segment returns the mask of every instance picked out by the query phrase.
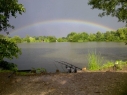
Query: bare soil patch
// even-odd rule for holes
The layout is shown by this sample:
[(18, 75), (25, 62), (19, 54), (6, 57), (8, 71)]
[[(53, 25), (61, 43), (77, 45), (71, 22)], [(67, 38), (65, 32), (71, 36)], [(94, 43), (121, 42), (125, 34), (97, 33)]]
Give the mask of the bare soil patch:
[(23, 76), (15, 75), (9, 78), (7, 77), (11, 74), (9, 73), (0, 73), (0, 95), (127, 95), (127, 72), (83, 72), (79, 73), (62, 73), (48, 74), (29, 76)]

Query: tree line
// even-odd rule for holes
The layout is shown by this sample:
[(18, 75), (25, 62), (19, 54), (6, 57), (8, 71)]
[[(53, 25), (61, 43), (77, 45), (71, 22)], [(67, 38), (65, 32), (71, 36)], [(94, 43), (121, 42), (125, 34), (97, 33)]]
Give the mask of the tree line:
[(4, 38), (12, 42), (18, 43), (22, 43), (26, 42), (26, 43), (41, 42), (81, 42), (96, 41), (103, 41), (110, 42), (108, 41), (112, 42), (110, 41), (120, 42), (118, 41), (126, 42), (127, 40), (127, 28), (119, 28), (118, 30), (114, 31), (107, 31), (104, 33), (103, 33), (99, 31), (95, 33), (91, 33), (89, 34), (86, 32), (79, 33), (73, 32), (69, 33), (66, 37), (57, 38), (54, 36), (34, 36), (32, 37), (28, 35), (26, 37), (22, 38), (20, 36), (16, 36), (12, 37), (0, 35), (0, 38)]
[(107, 41), (105, 42), (111, 41), (109, 42), (114, 41), (124, 41), (122, 42), (127, 41), (127, 28), (119, 28), (118, 30), (114, 31), (107, 31), (104, 33), (103, 33), (99, 31), (95, 33), (91, 33), (89, 34), (85, 32), (80, 33), (72, 32), (71, 33), (67, 35), (67, 41), (72, 42), (78, 42), (93, 41)]

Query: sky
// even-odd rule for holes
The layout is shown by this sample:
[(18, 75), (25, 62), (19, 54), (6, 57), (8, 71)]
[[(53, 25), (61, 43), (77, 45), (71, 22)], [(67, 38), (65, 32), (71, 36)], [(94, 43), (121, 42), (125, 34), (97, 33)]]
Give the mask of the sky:
[(117, 30), (117, 29), (125, 26), (125, 23), (120, 22), (119, 23), (117, 18), (109, 16), (102, 17), (102, 18), (97, 15), (103, 11), (96, 9), (92, 10), (91, 7), (93, 6), (88, 5), (88, 1), (90, 0), (19, 0), (19, 3), (22, 3), (26, 9), (26, 12), (21, 15), (17, 14), (17, 18), (10, 18), (10, 24), (15, 26), (15, 29), (9, 29), (10, 35), (8, 36), (13, 36), (17, 35), (23, 37), (27, 36), (25, 35), (34, 36), (51, 36), (62, 37), (66, 37), (69, 33), (74, 32), (81, 33), (79, 32), (95, 33), (98, 31), (103, 32), (110, 31), (114, 30), (113, 31)]

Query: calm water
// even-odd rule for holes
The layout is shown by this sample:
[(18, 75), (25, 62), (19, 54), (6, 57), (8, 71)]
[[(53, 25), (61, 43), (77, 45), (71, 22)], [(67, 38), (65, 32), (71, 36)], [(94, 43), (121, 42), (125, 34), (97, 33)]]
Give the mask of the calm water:
[(94, 52), (95, 50), (98, 54), (99, 52), (104, 59), (105, 60), (113, 60), (111, 61), (118, 60), (127, 60), (127, 45), (124, 44), (124, 43), (104, 42), (87, 42), (83, 43), (34, 43), (26, 44), (28, 43), (19, 44), (19, 46), (22, 50), (22, 55), (20, 55), (18, 59), (14, 59), (10, 61), (13, 62), (17, 64), (19, 69), (31, 69), (32, 67), (37, 68), (43, 67), (47, 69), (48, 72), (54, 72), (58, 67), (60, 70), (64, 70), (62, 65), (59, 64), (54, 61), (65, 61), (67, 62), (75, 65), (82, 68), (82, 67), (86, 67), (88, 62), (87, 57), (88, 53), (92, 51)]

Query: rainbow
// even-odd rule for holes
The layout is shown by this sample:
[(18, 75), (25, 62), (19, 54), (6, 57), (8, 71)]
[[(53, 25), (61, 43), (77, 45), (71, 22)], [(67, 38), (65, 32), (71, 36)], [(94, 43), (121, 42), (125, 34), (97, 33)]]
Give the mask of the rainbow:
[[(109, 27), (96, 23), (82, 20), (78, 20), (68, 19), (57, 19), (59, 20), (54, 20), (42, 21), (27, 25), (26, 25), (22, 27), (17, 29), (10, 32), (11, 33), (22, 31), (26, 29), (29, 29), (33, 27), (40, 27), (44, 25), (53, 25), (57, 24), (57, 25), (61, 24), (70, 25), (83, 25), (91, 27), (100, 28), (106, 31), (112, 31), (110, 30), (114, 31), (116, 30)], [(72, 32), (71, 30), (70, 32)]]

